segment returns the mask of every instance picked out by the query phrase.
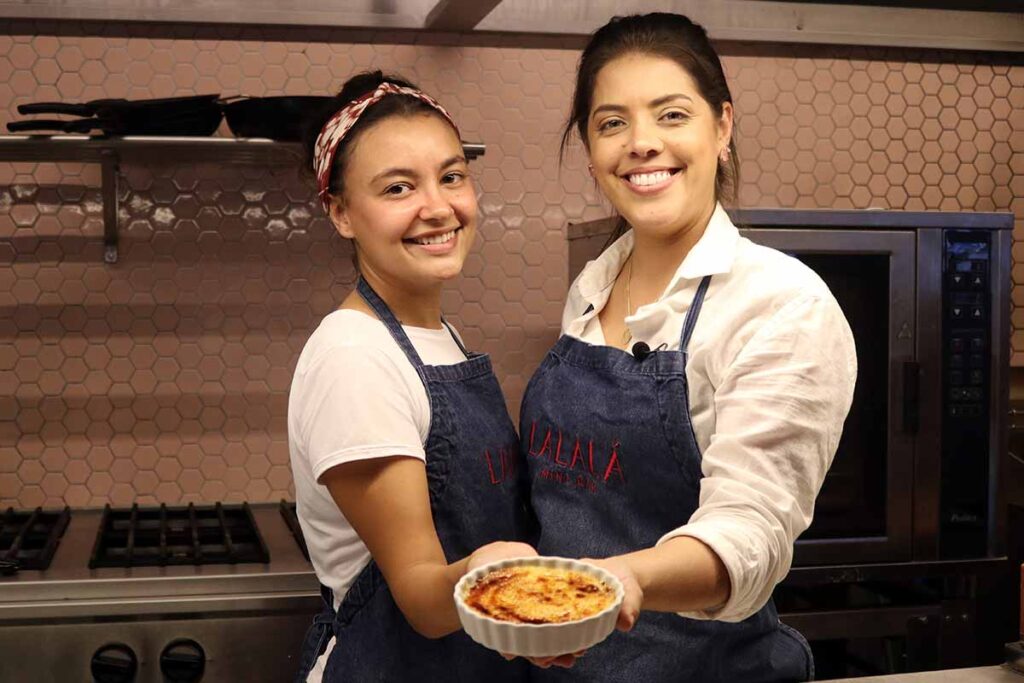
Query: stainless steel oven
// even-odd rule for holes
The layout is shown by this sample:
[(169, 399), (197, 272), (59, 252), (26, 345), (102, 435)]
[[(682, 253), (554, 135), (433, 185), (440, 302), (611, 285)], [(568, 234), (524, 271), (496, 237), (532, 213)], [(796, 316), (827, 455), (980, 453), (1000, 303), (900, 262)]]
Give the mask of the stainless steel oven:
[[(748, 210), (731, 212), (742, 233), (752, 240), (795, 256), (815, 270), (831, 288), (851, 324), (858, 348), (859, 375), (853, 405), (833, 464), (818, 499), (814, 522), (797, 543), (795, 565), (920, 561), (991, 556), (1002, 551), (1007, 486), (1024, 485), (999, 479), (1006, 465), (1012, 214), (817, 210)], [(570, 279), (605, 246), (616, 220), (606, 220), (569, 226)]]

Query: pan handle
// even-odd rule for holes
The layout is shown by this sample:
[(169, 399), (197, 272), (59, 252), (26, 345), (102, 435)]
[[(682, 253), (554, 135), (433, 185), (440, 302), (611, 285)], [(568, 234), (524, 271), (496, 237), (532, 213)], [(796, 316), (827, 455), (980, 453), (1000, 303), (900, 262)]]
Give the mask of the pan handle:
[(16, 110), (21, 114), (27, 115), (36, 114), (65, 114), (83, 116), (92, 116), (95, 112), (96, 107), (86, 104), (61, 103), (56, 102), (54, 103), (34, 103), (19, 105)]
[(69, 133), (87, 133), (95, 128), (103, 126), (99, 120), (89, 119), (82, 119), (74, 121), (37, 119), (33, 120), (17, 121), (7, 123), (7, 130), (12, 133), (19, 132), (48, 131), (59, 131)]
[(39, 119), (35, 120), (29, 120), (8, 122), (6, 126), (9, 132), (52, 131), (62, 131), (67, 132), (67, 124), (70, 122), (59, 120), (52, 120)]

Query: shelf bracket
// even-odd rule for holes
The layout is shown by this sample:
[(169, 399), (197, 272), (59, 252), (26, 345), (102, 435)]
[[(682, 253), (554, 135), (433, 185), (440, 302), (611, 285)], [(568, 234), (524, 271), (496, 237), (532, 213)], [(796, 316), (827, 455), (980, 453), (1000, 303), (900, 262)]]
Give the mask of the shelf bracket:
[(101, 187), (103, 207), (104, 237), (104, 262), (112, 264), (118, 261), (118, 231), (119, 167), (120, 159), (114, 150), (106, 149), (101, 152)]

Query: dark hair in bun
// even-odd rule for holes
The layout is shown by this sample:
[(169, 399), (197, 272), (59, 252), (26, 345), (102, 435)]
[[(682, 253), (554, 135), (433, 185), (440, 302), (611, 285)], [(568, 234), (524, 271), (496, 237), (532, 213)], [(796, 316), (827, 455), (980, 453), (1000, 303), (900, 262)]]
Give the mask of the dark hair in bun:
[[(421, 114), (434, 115), (452, 125), (441, 113), (426, 103), (414, 97), (406, 95), (389, 94), (365, 111), (339, 145), (336, 152), (329, 185), (329, 194), (341, 194), (344, 190), (342, 182), (345, 167), (355, 140), (364, 132), (382, 120), (396, 116), (403, 117)], [(336, 98), (310, 119), (304, 138), (305, 166), (312, 174), (315, 142), (323, 127), (332, 116), (349, 103), (373, 92), (381, 83), (388, 82), (399, 86), (419, 89), (416, 85), (398, 75), (384, 74), (380, 69), (356, 74), (347, 80)]]

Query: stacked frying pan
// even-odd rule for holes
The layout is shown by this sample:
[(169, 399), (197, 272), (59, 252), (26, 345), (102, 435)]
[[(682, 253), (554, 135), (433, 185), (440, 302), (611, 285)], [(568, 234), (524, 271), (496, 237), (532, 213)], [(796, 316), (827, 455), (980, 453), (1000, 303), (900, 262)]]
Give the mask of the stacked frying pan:
[(45, 118), (11, 122), (6, 125), (10, 132), (52, 131), (87, 134), (97, 130), (106, 135), (208, 136), (216, 131), (223, 116), (219, 94), (145, 100), (103, 99), (80, 104), (49, 102), (18, 105), (18, 113), (26, 115), (71, 115), (79, 118), (67, 120)]
[(11, 133), (34, 132), (57, 132), (89, 134), (95, 131), (107, 136), (208, 136), (215, 133), (224, 117), (236, 137), (261, 137), (284, 141), (300, 141), (309, 120), (335, 99), (330, 97), (301, 96), (220, 98), (218, 94), (145, 100), (103, 99), (82, 103), (47, 102), (18, 105), (18, 113), (25, 115), (66, 115), (78, 117), (73, 119), (38, 118), (11, 122), (6, 126)]
[(335, 102), (335, 98), (319, 96), (273, 96), (271, 97), (252, 97), (230, 98), (222, 100), (224, 115), (230, 130), (236, 137), (259, 137), (285, 141), (295, 141), (302, 140), (310, 120), (317, 118), (324, 109)]

